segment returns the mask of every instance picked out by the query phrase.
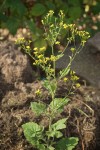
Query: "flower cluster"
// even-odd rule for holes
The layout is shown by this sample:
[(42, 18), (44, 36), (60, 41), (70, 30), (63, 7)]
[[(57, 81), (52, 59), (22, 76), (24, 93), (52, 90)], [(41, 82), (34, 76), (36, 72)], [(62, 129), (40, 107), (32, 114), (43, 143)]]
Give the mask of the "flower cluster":
[(34, 50), (33, 55), (34, 53), (35, 61), (33, 64), (36, 65), (42, 65), (47, 63), (48, 59), (44, 57), (44, 52), (45, 54), (46, 47), (44, 47), (38, 48), (36, 47), (32, 50)]
[(72, 82), (74, 90), (75, 89), (80, 87), (80, 83), (78, 83), (79, 78), (76, 74), (75, 71), (70, 71), (70, 79)]
[(19, 38), (15, 41), (16, 43), (17, 44), (24, 44), (26, 42), (24, 38)]
[(57, 39), (58, 37), (61, 33), (62, 27), (63, 29), (63, 24), (64, 16), (63, 11), (60, 11), (58, 15), (59, 15), (59, 18), (54, 17), (54, 11), (52, 10), (50, 10), (47, 15), (46, 15), (42, 21), (43, 27), (44, 25), (46, 39), (50, 44), (51, 45), (53, 46), (55, 44), (60, 44), (59, 40), (58, 42)]
[[(80, 46), (83, 47), (86, 41), (90, 36), (88, 32), (83, 31), (79, 31), (75, 24), (66, 24), (66, 22), (64, 20), (65, 15), (64, 15), (63, 11), (60, 11), (58, 15), (59, 16), (58, 18), (54, 16), (54, 11), (52, 10), (50, 10), (47, 15), (46, 15), (42, 21), (43, 27), (44, 25), (45, 34), (44, 32), (45, 38), (45, 39), (51, 47), (52, 53), (49, 57), (45, 56), (46, 47), (34, 47), (32, 51), (32, 48), (31, 50), (30, 43), (32, 41), (28, 40), (26, 42), (24, 38), (21, 38), (17, 40), (17, 44), (20, 44), (25, 51), (32, 57), (34, 61), (33, 64), (41, 67), (45, 72), (47, 76), (51, 77), (51, 78), (55, 76), (55, 65), (56, 61), (60, 59), (64, 54), (65, 49), (67, 48), (68, 44), (75, 41), (76, 36), (77, 36), (81, 39)], [(67, 45), (63, 51), (60, 51), (59, 49), (59, 53), (56, 55), (55, 56), (54, 49), (54, 45), (60, 45), (59, 36), (60, 36), (62, 31), (64, 31), (69, 32), (69, 36), (67, 38)], [(77, 50), (75, 46), (70, 49), (72, 53), (72, 55), (68, 57), (70, 57), (70, 61), (68, 65), (68, 68), (70, 68), (71, 64), (75, 57), (77, 53), (82, 49), (78, 48)], [(69, 79), (75, 83), (79, 78), (76, 76), (74, 72), (70, 72), (71, 78)], [(65, 76), (66, 76), (67, 72), (66, 69), (62, 71), (61, 78)], [(64, 78), (64, 82), (68, 81), (67, 80), (67, 78)], [(79, 86), (78, 84), (77, 87)]]
[(44, 25), (46, 39), (49, 43), (50, 44), (52, 45), (56, 44), (60, 44), (59, 40), (58, 42), (57, 39), (61, 34), (62, 31), (65, 30), (69, 32), (70, 32), (69, 37), (67, 37), (67, 42), (72, 43), (70, 42), (74, 41), (76, 36), (80, 36), (79, 37), (81, 40), (81, 44), (83, 47), (85, 43), (90, 36), (88, 32), (84, 31), (79, 31), (77, 27), (76, 28), (75, 24), (67, 24), (64, 22), (64, 18), (65, 14), (64, 16), (63, 11), (60, 11), (58, 15), (59, 17), (60, 18), (56, 18), (54, 15), (53, 9), (52, 11), (51, 9), (47, 15), (46, 15), (42, 21), (43, 27)]

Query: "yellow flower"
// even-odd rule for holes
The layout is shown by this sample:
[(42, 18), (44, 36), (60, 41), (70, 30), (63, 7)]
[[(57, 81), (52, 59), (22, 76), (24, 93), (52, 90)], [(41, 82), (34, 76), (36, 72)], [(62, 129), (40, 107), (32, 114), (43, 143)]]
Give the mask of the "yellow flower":
[(76, 72), (71, 70), (70, 75), (74, 75), (75, 73)]
[(58, 41), (56, 41), (55, 44), (59, 45), (61, 43)]
[(26, 46), (26, 49), (30, 49), (30, 46)]
[(54, 11), (52, 10), (49, 11), (50, 14), (54, 14)]
[(46, 57), (46, 61), (49, 61), (51, 59), (48, 57)]
[(39, 52), (34, 52), (35, 55), (39, 54), (37, 53)]
[(41, 47), (40, 50), (41, 52), (46, 50), (46, 47)]
[(26, 41), (25, 40), (24, 38), (19, 38), (15, 41), (17, 45), (18, 44), (22, 44)]
[(43, 57), (42, 53), (41, 55), (38, 55), (39, 60), (40, 59), (44, 58)]
[(76, 81), (80, 78), (79, 77), (75, 75), (73, 75), (72, 77), (71, 75), (71, 80)]
[(64, 14), (62, 10), (60, 10), (58, 15), (60, 16), (58, 17), (64, 18), (65, 15)]
[(80, 84), (78, 82), (76, 85), (76, 88), (79, 88), (80, 86)]
[(65, 82), (69, 79), (65, 77), (63, 80)]
[(54, 71), (54, 69), (52, 68), (48, 71), (51, 73), (55, 72)]
[(75, 48), (71, 48), (71, 51), (74, 52), (75, 50)]
[(50, 26), (51, 28), (55, 26), (53, 25), (52, 23)]
[(68, 26), (65, 24), (63, 24), (63, 28), (66, 29)]
[(36, 46), (34, 49), (35, 51), (39, 49), (37, 48)]
[(24, 40), (24, 38), (19, 38), (19, 40)]
[(60, 11), (61, 15), (64, 15), (63, 11), (61, 9)]
[(73, 24), (69, 24), (69, 27), (72, 28), (73, 26)]
[(42, 61), (44, 60), (40, 59), (38, 60), (38, 64), (40, 64), (44, 62)]
[(44, 22), (45, 21), (41, 20), (42, 24), (44, 24)]
[(52, 61), (56, 61), (56, 57), (53, 55), (51, 55), (50, 60)]
[(36, 61), (32, 64), (34, 65), (38, 65), (38, 60), (34, 60)]
[(82, 45), (83, 47), (86, 42), (85, 40), (82, 40)]
[(40, 95), (41, 93), (40, 89), (36, 90), (35, 93), (36, 95)]
[(61, 21), (60, 24), (61, 27), (63, 25), (63, 21)]

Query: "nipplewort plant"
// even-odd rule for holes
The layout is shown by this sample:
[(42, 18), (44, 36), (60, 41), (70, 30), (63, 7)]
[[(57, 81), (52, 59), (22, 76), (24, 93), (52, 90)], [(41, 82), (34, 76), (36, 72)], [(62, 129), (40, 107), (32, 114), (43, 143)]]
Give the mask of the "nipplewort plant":
[[(70, 80), (74, 81), (71, 87), (79, 87), (79, 83), (75, 83), (78, 79), (78, 77), (76, 76), (74, 71), (71, 71), (71, 64), (75, 57), (80, 51), (89, 37), (89, 33), (84, 31), (78, 31), (74, 24), (66, 24), (64, 21), (64, 17), (65, 17), (62, 11), (60, 11), (57, 18), (54, 15), (54, 13), (51, 9), (43, 19), (42, 22), (44, 29), (45, 33), (44, 34), (46, 42), (50, 45), (52, 52), (52, 54), (48, 57), (45, 55), (46, 47), (36, 47), (32, 50), (30, 46), (31, 41), (27, 41), (23, 38), (17, 40), (17, 43), (20, 44), (27, 54), (30, 55), (33, 60), (33, 64), (42, 68), (46, 75), (46, 79), (44, 80), (43, 81), (43, 86), (47, 89), (49, 94), (51, 98), (51, 102), (48, 104), (44, 102), (38, 101), (40, 102), (31, 102), (31, 108), (32, 110), (35, 114), (37, 118), (41, 116), (47, 119), (48, 122), (47, 125), (44, 125), (39, 122), (29, 122), (22, 125), (23, 130), (26, 138), (28, 142), (32, 144), (34, 148), (36, 148), (39, 150), (72, 150), (78, 143), (79, 139), (76, 137), (68, 137), (64, 136), (63, 131), (67, 128), (66, 124), (68, 119), (68, 117), (59, 119), (57, 116), (63, 112), (63, 109), (65, 105), (67, 105), (70, 100), (67, 94), (64, 98), (60, 98), (56, 97), (56, 93), (58, 85), (58, 81), (62, 79), (66, 82), (68, 80), (67, 75), (70, 74), (71, 76)], [(68, 46), (68, 45), (73, 42), (75, 46), (71, 48), (71, 56), (69, 56), (69, 63), (66, 68), (59, 71), (58, 76), (56, 76), (56, 61), (63, 57), (64, 53), (64, 52)], [(66, 40), (67, 43), (65, 48), (62, 52), (60, 49), (56, 55), (55, 54), (55, 48), (54, 50), (55, 45), (60, 45), (59, 36), (60, 36), (62, 31), (66, 31), (69, 35)], [(77, 36), (80, 37), (80, 45), (77, 49), (75, 43), (75, 39)], [(40, 94), (40, 90), (36, 90), (36, 94)], [(69, 93), (69, 95), (72, 89), (73, 88), (70, 88)]]

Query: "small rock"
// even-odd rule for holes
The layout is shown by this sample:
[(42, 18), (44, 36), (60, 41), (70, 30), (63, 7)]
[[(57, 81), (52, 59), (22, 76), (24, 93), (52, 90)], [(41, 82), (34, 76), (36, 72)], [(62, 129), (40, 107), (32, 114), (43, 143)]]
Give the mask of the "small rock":
[(9, 30), (7, 29), (0, 29), (0, 40), (3, 40), (7, 38), (9, 34)]
[(94, 53), (98, 51), (100, 52), (100, 32), (99, 32), (97, 33), (96, 33), (94, 37), (90, 38), (87, 43), (90, 47), (90, 51)]
[(15, 82), (22, 81), (26, 83), (28, 82), (32, 82), (34, 77), (33, 78), (34, 71), (32, 69), (28, 58), (26, 54), (25, 56), (19, 49), (14, 46), (16, 44), (14, 44), (10, 42), (1, 42), (0, 45), (0, 75), (1, 73), (4, 79), (7, 83), (11, 83), (11, 84)]

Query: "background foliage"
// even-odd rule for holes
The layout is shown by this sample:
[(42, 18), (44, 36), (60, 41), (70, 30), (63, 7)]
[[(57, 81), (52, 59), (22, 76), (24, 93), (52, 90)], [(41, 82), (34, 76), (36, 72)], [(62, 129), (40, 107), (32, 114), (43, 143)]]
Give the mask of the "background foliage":
[[(58, 14), (59, 10), (63, 10), (66, 16), (66, 23), (74, 23), (78, 26), (82, 28), (83, 27), (84, 28), (92, 34), (99, 29), (100, 25), (98, 21), (93, 20), (93, 16), (98, 15), (100, 10), (100, 4), (99, 0), (55, 0), (0, 0), (0, 28), (8, 28), (11, 34), (16, 34), (18, 28), (23, 27), (28, 28), (31, 30), (33, 37), (33, 38), (38, 44), (38, 41), (42, 43), (43, 41), (41, 38), (43, 34), (42, 26), (41, 21), (40, 21), (47, 12), (52, 9), (53, 10), (54, 10), (56, 15)], [(94, 25), (94, 28), (90, 27)]]

